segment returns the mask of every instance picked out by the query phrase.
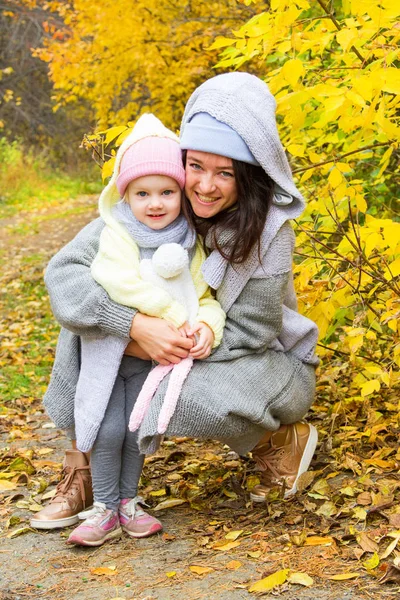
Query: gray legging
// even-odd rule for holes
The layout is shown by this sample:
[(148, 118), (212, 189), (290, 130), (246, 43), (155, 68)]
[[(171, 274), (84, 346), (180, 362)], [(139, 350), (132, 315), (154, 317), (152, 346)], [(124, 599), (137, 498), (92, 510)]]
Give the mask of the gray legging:
[(114, 387), (109, 401), (107, 409), (91, 453), (91, 462), (94, 500), (106, 504), (107, 508), (115, 510), (122, 498), (135, 498), (144, 460), (144, 455), (140, 454), (137, 442), (137, 433), (130, 432), (128, 428), (129, 418), (137, 397), (146, 378), (151, 368), (151, 362), (128, 356), (124, 356), (122, 360)]

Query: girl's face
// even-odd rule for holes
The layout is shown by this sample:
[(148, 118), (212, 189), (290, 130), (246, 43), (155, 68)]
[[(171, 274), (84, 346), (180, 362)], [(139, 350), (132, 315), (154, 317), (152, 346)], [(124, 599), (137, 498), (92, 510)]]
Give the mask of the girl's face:
[(137, 220), (155, 230), (160, 230), (166, 227), (174, 221), (180, 215), (182, 194), (178, 183), (170, 177), (162, 175), (148, 175), (136, 179), (130, 182), (125, 193), (125, 199), (129, 204), (133, 214)]
[(199, 217), (207, 219), (232, 206), (237, 202), (237, 190), (232, 161), (231, 159), (219, 155), (197, 151), (188, 150), (186, 162), (186, 179), (185, 192), (195, 214)]

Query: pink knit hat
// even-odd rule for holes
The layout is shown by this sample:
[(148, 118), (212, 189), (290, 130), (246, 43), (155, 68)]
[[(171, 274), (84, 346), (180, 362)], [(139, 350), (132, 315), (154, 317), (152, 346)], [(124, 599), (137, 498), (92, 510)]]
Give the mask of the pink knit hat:
[[(178, 139), (173, 133), (168, 130), (159, 122), (161, 127), (159, 131), (154, 131), (154, 120), (159, 121), (152, 115), (143, 115), (138, 122), (138, 126), (150, 125), (148, 135), (140, 139), (127, 148), (121, 159), (119, 174), (116, 181), (116, 185), (121, 198), (123, 196), (129, 183), (137, 178), (148, 175), (163, 175), (168, 176), (176, 180), (182, 190), (185, 184), (185, 172), (182, 160), (182, 155)], [(162, 135), (164, 131), (168, 135)], [(151, 116), (152, 119), (145, 119)]]

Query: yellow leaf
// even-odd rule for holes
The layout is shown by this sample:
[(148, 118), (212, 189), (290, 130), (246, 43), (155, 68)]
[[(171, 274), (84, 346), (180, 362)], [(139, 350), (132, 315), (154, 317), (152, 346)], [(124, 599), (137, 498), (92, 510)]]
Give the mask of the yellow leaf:
[(299, 59), (290, 59), (284, 64), (281, 70), (282, 75), (293, 88), (297, 83), (300, 77), (304, 76), (304, 67), (302, 61)]
[(253, 592), (263, 592), (268, 591), (286, 582), (289, 573), (289, 569), (283, 569), (265, 578), (258, 581), (249, 587), (248, 591), (252, 593)]
[(176, 571), (168, 571), (170, 572), (166, 572), (166, 576), (169, 578), (171, 578), (175, 576), (176, 575)]
[(369, 395), (376, 391), (380, 391), (380, 381), (377, 379), (373, 379), (361, 385), (361, 396), (364, 397)]
[(239, 546), (241, 542), (239, 541), (232, 541), (227, 543), (219, 542), (213, 545), (213, 548), (220, 551), (228, 551), (234, 548)]
[(0, 492), (2, 492), (12, 490), (17, 488), (17, 482), (12, 482), (4, 480), (0, 480)]
[(304, 545), (307, 546), (314, 546), (318, 545), (327, 546), (333, 545), (331, 544), (335, 542), (333, 538), (329, 536), (325, 537), (317, 536), (310, 536), (304, 541)]
[(348, 49), (352, 44), (357, 34), (356, 30), (346, 29), (341, 30), (337, 32), (336, 37), (339, 44), (343, 49), (345, 51), (349, 50)]
[(166, 494), (166, 492), (165, 488), (162, 489), (150, 492), (150, 495), (156, 497), (165, 496)]
[(249, 556), (252, 558), (260, 558), (262, 554), (263, 553), (259, 550), (257, 551), (248, 551), (247, 554)]
[(328, 577), (328, 579), (336, 581), (341, 581), (351, 579), (353, 579), (360, 576), (360, 573), (356, 572), (347, 572), (349, 573), (344, 573), (335, 575)]
[(388, 265), (387, 269), (385, 270), (384, 275), (387, 280), (391, 280), (393, 278), (397, 277), (400, 273), (400, 257), (398, 257), (398, 258)]
[(19, 536), (29, 532), (35, 532), (35, 530), (28, 526), (27, 526), (14, 530), (8, 534), (7, 535), (6, 537), (11, 539)]
[(308, 574), (300, 572), (292, 572), (287, 580), (289, 584), (290, 583), (295, 584), (299, 584), (308, 587), (312, 585), (313, 585), (314, 581)]
[(328, 181), (332, 188), (335, 188), (339, 186), (343, 179), (343, 177), (340, 171), (340, 170), (335, 167), (331, 170), (331, 171), (328, 178)]
[(233, 45), (235, 41), (234, 39), (227, 38), (222, 36), (218, 36), (211, 46), (208, 47), (207, 50), (212, 50), (219, 49), (224, 47)]
[(182, 499), (176, 499), (172, 498), (167, 500), (166, 500), (158, 504), (153, 510), (156, 511), (162, 510), (178, 506), (187, 502), (186, 500)]
[(102, 576), (100, 575), (114, 576), (118, 574), (118, 572), (115, 566), (111, 566), (113, 567), (102, 567), (94, 568), (90, 569), (91, 574)]
[(238, 530), (240, 531), (232, 531), (228, 533), (225, 537), (225, 539), (232, 540), (234, 541), (235, 540), (243, 533), (243, 530)]
[(383, 91), (388, 92), (394, 94), (400, 94), (400, 70), (394, 67), (390, 67), (381, 70), (381, 76), (384, 82), (382, 87)]
[(239, 569), (242, 565), (242, 563), (241, 562), (236, 560), (232, 560), (225, 565), (226, 568), (230, 570), (235, 570)]
[(304, 145), (296, 144), (289, 144), (287, 148), (287, 149), (293, 156), (297, 156), (301, 157), (304, 156), (305, 151), (305, 147)]
[(363, 561), (363, 566), (368, 570), (372, 570), (376, 568), (379, 564), (380, 560), (378, 555), (375, 551), (373, 555), (370, 559), (369, 559), (364, 562)]
[(126, 126), (117, 126), (113, 127), (109, 128), (111, 129), (106, 130), (105, 142), (105, 146), (109, 144), (122, 133), (126, 130)]
[(368, 206), (363, 196), (359, 194), (357, 194), (355, 198), (357, 209), (358, 207), (358, 210), (364, 213), (367, 211)]
[(105, 162), (102, 168), (102, 177), (103, 181), (112, 175), (114, 167), (115, 161), (115, 157), (114, 157)]
[(195, 566), (189, 566), (189, 570), (194, 573), (199, 575), (203, 575), (214, 571), (214, 569), (210, 567), (205, 567), (199, 566), (193, 565)]

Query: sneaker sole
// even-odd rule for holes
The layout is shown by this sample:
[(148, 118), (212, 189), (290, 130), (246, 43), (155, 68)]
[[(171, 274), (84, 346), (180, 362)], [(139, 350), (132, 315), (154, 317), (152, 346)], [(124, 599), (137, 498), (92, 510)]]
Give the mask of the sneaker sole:
[[(310, 434), (305, 448), (303, 454), (299, 467), (298, 474), (291, 489), (285, 491), (284, 498), (288, 498), (293, 495), (297, 492), (297, 482), (299, 478), (303, 473), (307, 471), (310, 464), (316, 448), (318, 440), (318, 433), (316, 429), (313, 425), (309, 424), (310, 430)], [(264, 503), (266, 500), (266, 496), (257, 495), (250, 493), (250, 498), (253, 502), (258, 503)]]
[(79, 539), (74, 540), (74, 539), (70, 540), (68, 539), (66, 543), (69, 544), (86, 546), (93, 547), (101, 546), (103, 544), (107, 541), (122, 536), (122, 530), (123, 529), (119, 528), (109, 533), (104, 537), (100, 540), (95, 541)]
[(42, 529), (46, 530), (50, 529), (63, 528), (74, 525), (79, 522), (78, 514), (73, 516), (61, 519), (44, 521), (45, 520), (39, 520), (31, 519), (30, 524), (33, 528), (38, 529)]
[(131, 537), (136, 538), (143, 538), (148, 537), (162, 531), (163, 527), (159, 525), (154, 525), (149, 531), (142, 533), (135, 533), (130, 531), (122, 525), (122, 530), (128, 535)]

